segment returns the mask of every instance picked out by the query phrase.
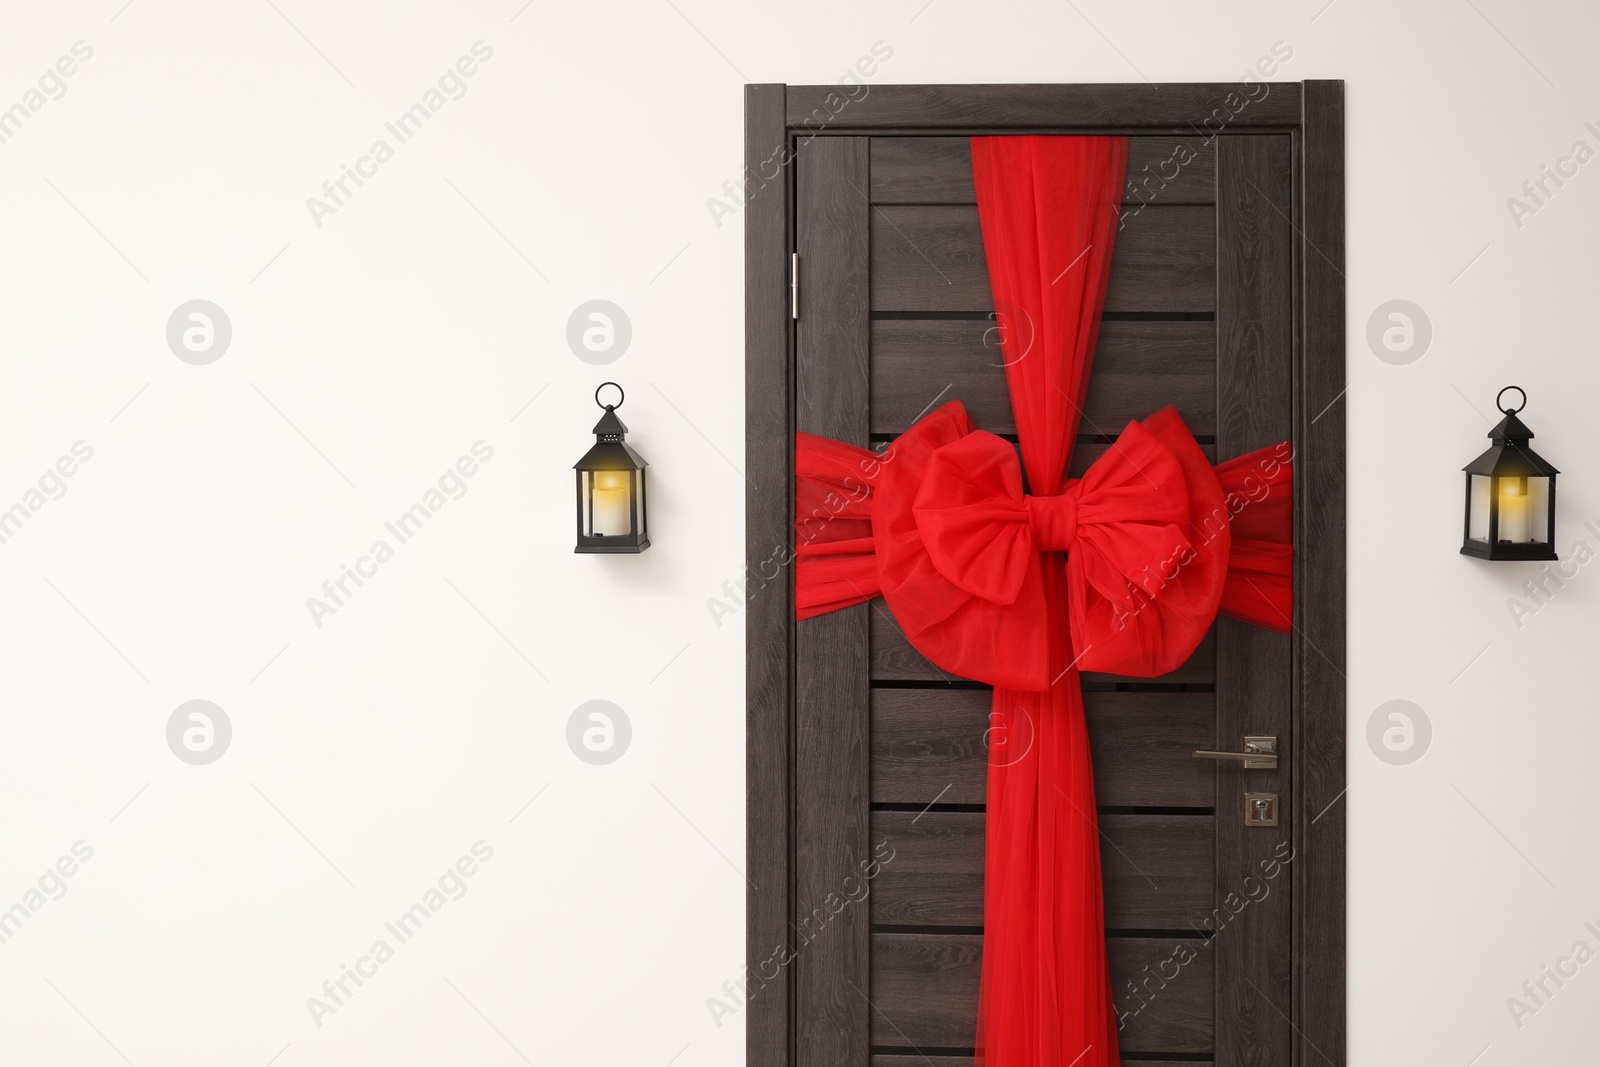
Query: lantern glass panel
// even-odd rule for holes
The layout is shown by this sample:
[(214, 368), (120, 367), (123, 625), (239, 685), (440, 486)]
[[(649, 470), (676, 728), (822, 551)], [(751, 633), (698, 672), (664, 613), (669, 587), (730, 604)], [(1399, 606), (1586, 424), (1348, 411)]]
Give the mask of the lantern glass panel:
[(1550, 521), (1552, 481), (1549, 477), (1529, 477), (1530, 511), (1530, 536), (1532, 541), (1548, 544), (1553, 543), (1553, 533), (1550, 529)]
[(1468, 535), (1470, 539), (1487, 543), (1489, 534), (1490, 500), (1490, 477), (1485, 475), (1470, 474)]
[(1549, 523), (1550, 479), (1545, 476), (1499, 477), (1500, 494), (1499, 499), (1500, 518), (1498, 538), (1502, 542), (1518, 544), (1550, 543)]
[(1502, 476), (1494, 478), (1497, 508), (1497, 542), (1502, 543), (1522, 544), (1528, 542), (1528, 497), (1525, 478), (1518, 476)]
[(646, 486), (646, 472), (641, 469), (637, 475), (637, 490), (638, 494), (637, 511), (639, 526), (639, 533), (643, 536), (648, 537), (647, 520), (647, 512), (645, 496)]
[(632, 491), (633, 472), (622, 470), (601, 470), (585, 473), (589, 483), (587, 495), (589, 502), (591, 536), (618, 537), (631, 535), (633, 531), (632, 510)]
[(593, 536), (592, 482), (593, 472), (587, 471), (579, 471), (580, 485), (579, 498), (581, 513), (581, 529), (583, 536)]

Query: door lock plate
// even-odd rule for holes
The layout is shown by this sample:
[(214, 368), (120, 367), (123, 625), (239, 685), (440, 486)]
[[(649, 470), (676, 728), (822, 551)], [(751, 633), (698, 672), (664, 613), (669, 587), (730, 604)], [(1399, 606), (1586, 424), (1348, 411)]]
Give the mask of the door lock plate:
[(1274, 827), (1278, 825), (1278, 795), (1274, 793), (1248, 793), (1244, 793), (1244, 825), (1255, 827)]

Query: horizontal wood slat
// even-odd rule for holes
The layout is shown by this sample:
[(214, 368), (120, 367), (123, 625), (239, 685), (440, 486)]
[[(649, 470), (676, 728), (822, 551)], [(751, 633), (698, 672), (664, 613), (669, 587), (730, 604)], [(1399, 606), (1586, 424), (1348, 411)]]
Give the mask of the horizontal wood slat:
[[(1108, 929), (1204, 929), (1214, 903), (1213, 817), (1198, 815), (1105, 814), (1099, 817), (1105, 901), (1105, 923)], [(888, 855), (870, 889), (872, 923), (883, 925), (982, 926), (985, 813), (937, 811), (877, 811), (871, 816), (871, 838), (876, 856)], [(893, 853), (879, 850), (885, 840)]]
[[(974, 204), (975, 198), (969, 137), (880, 137), (871, 139), (871, 199), (874, 204)], [(1207, 204), (1215, 202), (1215, 143), (1200, 137), (1130, 137), (1124, 203), (1132, 208), (1148, 203)]]
[[(969, 1049), (974, 1043), (982, 942), (981, 935), (875, 933), (871, 945), (872, 1045), (880, 1047), (930, 1046)], [(1111, 938), (1108, 943), (1113, 999), (1122, 1023), (1118, 1040), (1125, 1052), (1205, 1053), (1212, 1051), (1214, 956), (1205, 941), (1155, 938)], [(1131, 981), (1144, 993), (1142, 1001), (1127, 985)]]
[[(1016, 429), (1006, 383), (1004, 361), (1020, 357), (1000, 350), (998, 326), (987, 320), (895, 319), (871, 323), (871, 429), (874, 434), (901, 433), (925, 412), (934, 397), (960, 400), (980, 427), (995, 433), (1014, 433)], [(1196, 435), (1211, 435), (1216, 431), (1216, 330), (1212, 321), (1106, 321), (1101, 325), (1080, 432), (1117, 435), (1129, 421), (1143, 418), (1169, 403), (1175, 404)]]
[[(1097, 800), (1102, 806), (1213, 807), (1216, 771), (1212, 763), (1191, 757), (1195, 749), (1215, 747), (1215, 710), (1213, 694), (1173, 692), (1086, 692), (1085, 705), (1093, 756)], [(992, 693), (987, 690), (875, 688), (871, 696), (871, 799), (874, 803), (933, 804), (985, 804), (987, 757), (985, 743)]]
[[(877, 601), (870, 616), (871, 652), (871, 676), (874, 681), (927, 681), (950, 682), (961, 678), (935, 666), (911, 645), (887, 608)], [(1081, 678), (1087, 682), (1158, 681), (1164, 683), (1212, 683), (1215, 677), (1214, 631), (1208, 633), (1189, 660), (1175, 670), (1155, 679), (1139, 679), (1086, 671)], [(1076, 450), (1085, 465), (1104, 452), (1108, 446), (1084, 445)], [(1075, 474), (1081, 474), (1082, 468), (1075, 462)]]
[[(1078, 444), (1075, 449), (1069, 471), (1070, 477), (1081, 477), (1091, 464), (1114, 446), (1107, 444)], [(1112, 680), (1119, 681), (1130, 681), (1128, 677), (1107, 675), (1090, 672), (1084, 675), (1085, 680), (1096, 681)], [(1203, 444), (1199, 447), (1209, 462), (1216, 464), (1216, 450), (1213, 444)], [(1209, 676), (1203, 680), (1179, 677), (1179, 670), (1158, 679), (1164, 682), (1175, 682), (1201, 680), (1210, 681)], [(1190, 661), (1181, 667), (1180, 671), (1191, 668), (1200, 669), (1192, 656)]]
[[(976, 206), (894, 206), (874, 207), (871, 222), (871, 304), (873, 311), (989, 311), (993, 309)], [(1215, 304), (1215, 211), (1214, 207), (1152, 204), (1128, 220), (1116, 237), (1104, 309), (1110, 312), (1209, 312)], [(1074, 266), (1070, 261), (1059, 264), (1063, 273)]]

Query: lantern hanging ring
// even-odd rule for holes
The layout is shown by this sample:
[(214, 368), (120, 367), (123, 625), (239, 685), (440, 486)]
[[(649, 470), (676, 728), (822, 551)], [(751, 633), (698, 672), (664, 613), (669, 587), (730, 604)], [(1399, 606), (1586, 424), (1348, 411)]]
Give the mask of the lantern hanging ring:
[[(595, 390), (595, 401), (597, 405), (607, 410), (614, 410), (621, 407), (625, 399), (625, 394), (622, 388), (618, 383), (612, 382), (604, 382)], [(601, 391), (608, 386), (610, 386), (616, 389), (619, 395), (618, 401), (614, 404), (605, 404), (601, 402), (600, 397)]]
[[(1524, 409), (1528, 400), (1525, 391), (1520, 387), (1514, 385), (1503, 388), (1497, 396), (1496, 405), (1499, 410), (1508, 415), (1513, 415)], [(1515, 391), (1521, 396), (1521, 403), (1514, 409), (1508, 409), (1500, 403), (1506, 392)]]

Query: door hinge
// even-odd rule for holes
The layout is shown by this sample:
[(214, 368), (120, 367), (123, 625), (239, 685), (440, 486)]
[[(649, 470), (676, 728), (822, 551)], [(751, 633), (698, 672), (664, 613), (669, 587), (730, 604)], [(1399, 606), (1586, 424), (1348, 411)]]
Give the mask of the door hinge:
[(800, 257), (799, 253), (792, 253), (791, 258), (791, 267), (790, 290), (791, 318), (798, 321), (800, 306)]

